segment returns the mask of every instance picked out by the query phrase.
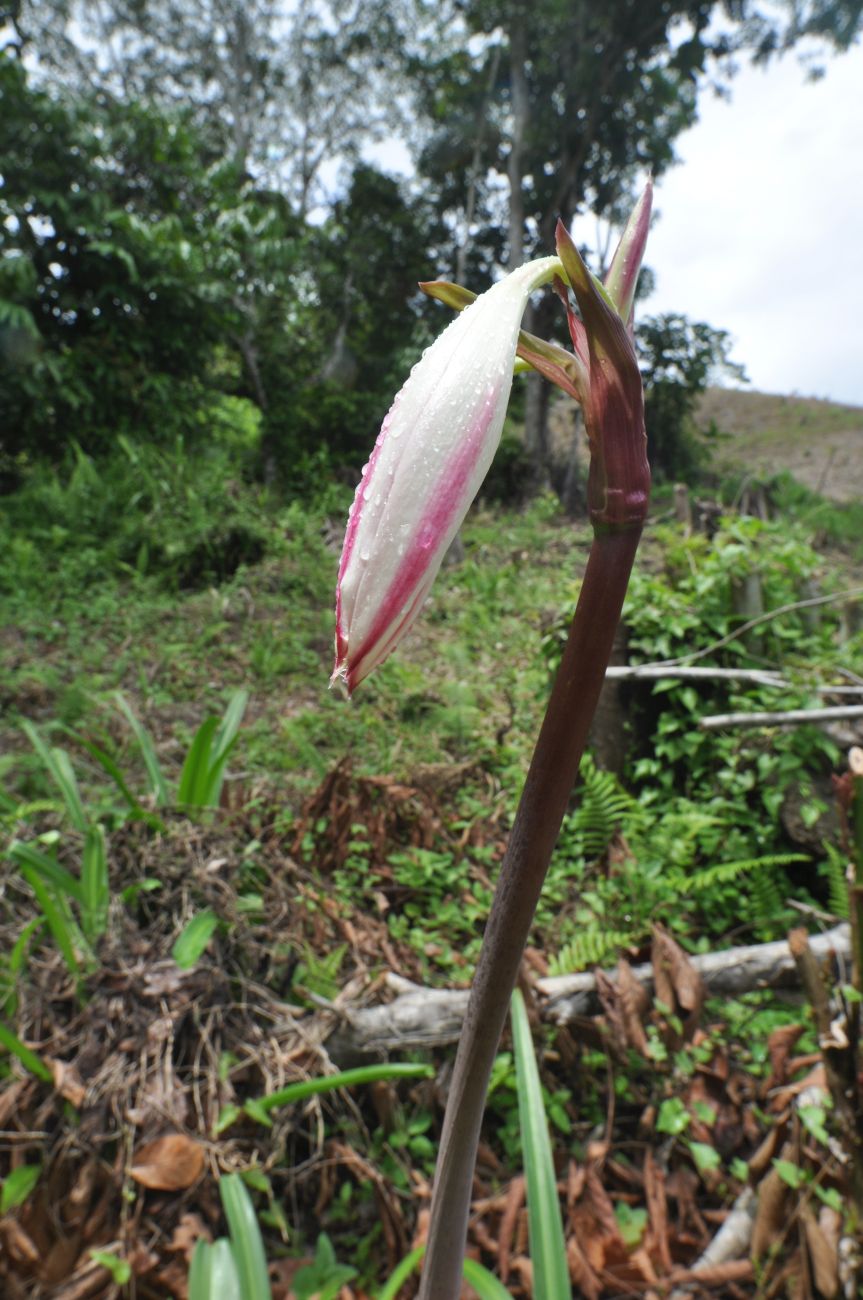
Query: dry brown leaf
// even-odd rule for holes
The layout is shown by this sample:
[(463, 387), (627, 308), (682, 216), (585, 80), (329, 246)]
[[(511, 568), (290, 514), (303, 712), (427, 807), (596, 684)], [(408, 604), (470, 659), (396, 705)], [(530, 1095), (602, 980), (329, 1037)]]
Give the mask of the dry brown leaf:
[(668, 1239), (668, 1216), (664, 1174), (657, 1164), (652, 1151), (648, 1148), (644, 1163), (644, 1181), (646, 1204), (648, 1215), (648, 1240), (658, 1259), (662, 1269), (666, 1273), (671, 1272), (672, 1264)]
[(40, 1281), (48, 1285), (57, 1285), (72, 1274), (81, 1251), (81, 1232), (71, 1232), (56, 1239), (42, 1259), (39, 1270)]
[(827, 1076), (823, 1062), (818, 1064), (802, 1079), (789, 1084), (777, 1091), (771, 1102), (771, 1110), (781, 1111), (800, 1093), (809, 1089), (817, 1087), (827, 1091)]
[(528, 1256), (518, 1256), (512, 1260), (512, 1268), (518, 1275), (521, 1286), (526, 1295), (533, 1295), (533, 1268), (531, 1260)]
[(173, 1300), (188, 1300), (188, 1270), (185, 1264), (178, 1260), (171, 1260), (158, 1274), (156, 1279), (160, 1286), (164, 1287)]
[(657, 1285), (659, 1280), (647, 1250), (642, 1245), (629, 1254), (629, 1263), (632, 1267), (637, 1268), (645, 1282), (651, 1286)]
[(662, 927), (657, 925), (653, 927), (653, 937), (651, 955), (655, 986), (655, 996), (673, 1011), (681, 1011), (684, 1022), (684, 1038), (689, 1041), (695, 1032), (704, 998), (704, 987), (702, 979), (683, 950)]
[(0, 1240), (3, 1244), (4, 1251), (14, 1260), (32, 1266), (39, 1262), (40, 1254), (30, 1237), (15, 1219), (10, 1217), (0, 1226)]
[(787, 1067), (790, 1055), (804, 1029), (803, 1024), (790, 1024), (778, 1027), (769, 1034), (767, 1042), (771, 1068), (771, 1077), (768, 1081), (767, 1089), (784, 1083), (787, 1077)]
[(502, 1282), (506, 1283), (509, 1271), (510, 1254), (520, 1211), (525, 1201), (525, 1178), (520, 1175), (513, 1179), (508, 1190), (505, 1208), (501, 1217), (498, 1233), (498, 1274)]
[(180, 1253), (189, 1264), (197, 1242), (202, 1239), (206, 1242), (212, 1242), (212, 1234), (199, 1214), (192, 1212), (188, 1212), (182, 1215), (174, 1230), (173, 1236), (167, 1250), (173, 1253)]
[(48, 1058), (47, 1062), (52, 1072), (54, 1087), (58, 1094), (78, 1109), (82, 1106), (86, 1095), (86, 1089), (77, 1071), (73, 1065), (54, 1058)]
[(63, 1207), (63, 1219), (67, 1228), (79, 1226), (87, 1216), (96, 1186), (99, 1170), (95, 1159), (90, 1159), (84, 1163), (76, 1175), (75, 1180), (64, 1199)]
[(830, 1242), (815, 1217), (811, 1209), (807, 1208), (802, 1214), (806, 1243), (811, 1261), (815, 1283), (824, 1300), (832, 1300), (837, 1295), (839, 1287), (838, 1262), (838, 1251), (836, 1245)]
[(185, 1190), (194, 1184), (202, 1173), (204, 1165), (204, 1150), (200, 1143), (182, 1134), (170, 1134), (145, 1144), (135, 1153), (130, 1171), (132, 1178), (141, 1185), (152, 1190), (169, 1191)]
[(605, 1266), (608, 1253), (618, 1247), (626, 1251), (611, 1200), (602, 1182), (596, 1166), (588, 1167), (583, 1196), (571, 1212), (571, 1218), (581, 1249), (592, 1268), (600, 1273)]
[(768, 1169), (777, 1150), (779, 1143), (783, 1140), (788, 1123), (784, 1120), (769, 1130), (748, 1162), (751, 1179), (758, 1180)]
[(586, 1168), (578, 1165), (576, 1161), (570, 1160), (567, 1173), (567, 1191), (566, 1200), (568, 1209), (572, 1209), (583, 1191), (586, 1180)]
[(106, 1283), (109, 1277), (103, 1266), (93, 1261), (88, 1260), (62, 1288), (52, 1293), (54, 1300), (96, 1300), (106, 1294)]
[(134, 1275), (138, 1277), (143, 1277), (158, 1268), (160, 1261), (159, 1255), (142, 1241), (139, 1240), (129, 1252), (126, 1257)]
[(619, 1054), (625, 1055), (628, 1045), (626, 1027), (617, 984), (604, 972), (598, 969), (594, 972), (596, 992), (603, 1009), (614, 1047)]
[[(763, 1257), (774, 1243), (782, 1238), (788, 1225), (787, 1206), (790, 1189), (777, 1172), (775, 1168), (771, 1168), (758, 1185), (758, 1207), (753, 1228), (751, 1250), (754, 1258), (759, 1259)], [(783, 1157), (786, 1158), (786, 1151), (783, 1147)]]
[(570, 1277), (578, 1292), (582, 1294), (586, 1300), (599, 1300), (602, 1289), (600, 1280), (592, 1268), (582, 1251), (576, 1238), (572, 1235), (567, 1242), (567, 1258)]
[(619, 997), (626, 1037), (629, 1045), (643, 1056), (647, 1057), (648, 1041), (644, 1027), (643, 1020), (648, 1011), (650, 1003), (649, 995), (641, 982), (634, 976), (631, 965), (624, 958), (618, 962), (618, 983)]
[(7, 1128), (10, 1117), (23, 1109), (21, 1102), (22, 1093), (31, 1088), (30, 1080), (17, 1080), (7, 1085), (0, 1097), (0, 1129)]

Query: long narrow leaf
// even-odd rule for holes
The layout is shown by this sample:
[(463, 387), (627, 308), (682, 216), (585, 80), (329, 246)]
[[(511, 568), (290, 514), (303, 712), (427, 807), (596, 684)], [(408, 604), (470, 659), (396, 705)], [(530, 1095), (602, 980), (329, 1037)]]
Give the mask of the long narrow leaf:
[[(465, 1259), (463, 1265), (463, 1277), (476, 1292), (480, 1300), (513, 1300), (510, 1293), (497, 1278), (481, 1265), (470, 1259)], [(396, 1300), (400, 1290), (409, 1277), (418, 1267), (425, 1253), (425, 1243), (411, 1250), (398, 1265), (377, 1296), (377, 1300)]]
[(140, 802), (130, 788), (120, 767), (114, 758), (94, 742), (83, 736), (73, 731), (71, 733), (79, 744), (84, 748), (114, 782), (122, 796), (133, 812), (142, 811)]
[(48, 884), (82, 904), (84, 898), (82, 885), (72, 874), (58, 864), (56, 860), (30, 844), (20, 841), (14, 841), (8, 851), (9, 857), (22, 867), (26, 865), (36, 871)]
[(239, 1278), (242, 1300), (272, 1300), (268, 1269), (264, 1247), (256, 1214), (247, 1190), (238, 1174), (224, 1175), (220, 1182), (220, 1192), (223, 1206), (229, 1227), (231, 1244)]
[(81, 912), (81, 924), (85, 936), (90, 943), (106, 933), (110, 898), (105, 838), (102, 827), (97, 825), (87, 832), (82, 859), (81, 882), (83, 897)]
[(33, 724), (25, 720), (22, 727), (50, 775), (61, 792), (69, 818), (75, 828), (82, 832), (86, 831), (88, 822), (75, 775), (67, 751), (57, 748), (49, 748), (44, 742)]
[(258, 1111), (268, 1112), (275, 1108), (302, 1100), (310, 1096), (346, 1087), (361, 1085), (382, 1080), (413, 1077), (430, 1077), (435, 1073), (432, 1066), (410, 1063), (386, 1063), (377, 1065), (359, 1067), (331, 1075), (320, 1076), (295, 1083), (259, 1099), (253, 1099), (246, 1103), (247, 1112), (255, 1116)]
[(0, 1021), (0, 1045), (19, 1059), (24, 1067), (37, 1077), (46, 1082), (53, 1083), (53, 1076), (50, 1069), (40, 1057), (23, 1043), (4, 1023)]
[(171, 802), (167, 783), (154, 749), (152, 741), (148, 733), (129, 705), (122, 693), (118, 691), (113, 694), (118, 707), (131, 727), (143, 759), (148, 775), (151, 790), (158, 806), (167, 806)]
[(521, 1135), (527, 1190), (529, 1238), (533, 1275), (533, 1293), (536, 1300), (571, 1300), (571, 1288), (555, 1173), (541, 1087), (524, 1000), (519, 990), (514, 990), (511, 1002), (511, 1013)]
[(211, 755), (214, 736), (218, 726), (218, 718), (208, 717), (200, 726), (193, 739), (182, 768), (178, 790), (177, 801), (181, 807), (203, 807), (207, 788), (207, 776), (211, 763)]
[(56, 944), (62, 955), (69, 971), (77, 980), (80, 974), (76, 946), (83, 950), (86, 946), (69, 912), (68, 905), (63, 906), (63, 896), (55, 894), (51, 886), (46, 883), (35, 869), (26, 865), (21, 868), (22, 874), (31, 886)]
[(243, 1300), (236, 1264), (230, 1242), (221, 1237), (212, 1245), (202, 1240), (197, 1242), (192, 1258), (189, 1279), (189, 1300)]
[(217, 763), (225, 757), (235, 742), (248, 702), (248, 692), (242, 689), (236, 691), (228, 705), (214, 738), (213, 749), (213, 762)]
[(198, 792), (198, 807), (219, 807), (227, 762), (235, 742), (234, 740), (217, 761), (211, 761), (202, 776), (202, 780)]
[(0, 967), (0, 1012), (5, 1015), (14, 1015), (18, 1005), (17, 990), (17, 982), (20, 972), (26, 961), (30, 939), (35, 931), (44, 925), (44, 918), (37, 915), (23, 929), (16, 940), (5, 964)]
[(410, 1276), (418, 1267), (425, 1253), (425, 1244), (416, 1247), (400, 1261), (378, 1295), (376, 1300), (396, 1300), (402, 1287)]
[[(495, 1276), (475, 1261), (465, 1258), (463, 1266), (463, 1277), (475, 1291), (480, 1300), (513, 1300), (511, 1294)], [(534, 1295), (539, 1300), (539, 1292), (535, 1290)], [(572, 1300), (568, 1290), (566, 1300)]]
[(212, 745), (205, 774), (201, 772), (196, 791), (196, 802), (198, 806), (215, 807), (219, 805), (225, 770), (228, 759), (235, 745), (248, 700), (248, 692), (239, 689), (231, 699), (222, 720), (213, 736)]

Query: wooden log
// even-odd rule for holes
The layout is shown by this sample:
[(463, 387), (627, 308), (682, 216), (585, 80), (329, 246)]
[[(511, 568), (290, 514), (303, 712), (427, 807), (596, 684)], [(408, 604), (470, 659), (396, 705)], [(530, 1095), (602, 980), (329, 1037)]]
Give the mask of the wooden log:
[(863, 705), (848, 705), (811, 709), (801, 709), (782, 711), (741, 712), (711, 715), (707, 715), (699, 719), (699, 728), (704, 729), (716, 729), (726, 727), (784, 726), (863, 718)]
[[(339, 1022), (326, 1044), (330, 1057), (341, 1066), (366, 1055), (445, 1046), (457, 1041), (468, 1000), (468, 990), (427, 989), (391, 973), (386, 982), (397, 995), (394, 1001), (383, 1005), (353, 1009), (338, 1007)], [(793, 987), (797, 982), (796, 967), (785, 939), (766, 944), (742, 946), (689, 958), (712, 996), (737, 994), (759, 988)], [(537, 983), (540, 1018), (560, 1025), (600, 1010), (594, 972), (587, 972), (541, 979)], [(847, 961), (851, 947), (849, 926), (843, 923), (810, 940), (810, 945), (819, 958), (833, 954)], [(653, 986), (653, 969), (648, 963), (632, 967), (635, 976), (649, 991)], [(613, 983), (618, 978), (615, 970), (605, 974)]]

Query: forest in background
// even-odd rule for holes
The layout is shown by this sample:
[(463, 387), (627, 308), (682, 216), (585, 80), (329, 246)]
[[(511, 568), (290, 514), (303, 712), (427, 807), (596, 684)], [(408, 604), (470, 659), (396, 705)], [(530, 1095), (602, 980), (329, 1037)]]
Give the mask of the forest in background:
[[(281, 4), (224, 0), (76, 3), (72, 0), (15, 0), (4, 28), (0, 288), (0, 487), (7, 492), (43, 457), (113, 452), (119, 436), (195, 454), (222, 432), (254, 443), (247, 474), (297, 490), (326, 469), (360, 463), (408, 367), (440, 328), (441, 310), (421, 299), (417, 281), (443, 276), (480, 291), (498, 270), (550, 250), (557, 216), (593, 215), (600, 233), (592, 257), (599, 272), (646, 169), (658, 177), (674, 162), (675, 139), (695, 120), (699, 88), (732, 83), (735, 59), (768, 60), (806, 38), (827, 56), (853, 42), (859, 19), (855, 4), (659, 3), (424, 3), (420, 0)], [(674, 475), (688, 468), (676, 447), (685, 395), (726, 361), (728, 341), (720, 326), (670, 317), (640, 322), (654, 464)], [(526, 457), (536, 483), (548, 478), (547, 387), (530, 381), (525, 391)], [(386, 140), (406, 148), (413, 170), (410, 180), (393, 180), (376, 161)], [(549, 300), (542, 300), (527, 325), (543, 335), (560, 328)]]

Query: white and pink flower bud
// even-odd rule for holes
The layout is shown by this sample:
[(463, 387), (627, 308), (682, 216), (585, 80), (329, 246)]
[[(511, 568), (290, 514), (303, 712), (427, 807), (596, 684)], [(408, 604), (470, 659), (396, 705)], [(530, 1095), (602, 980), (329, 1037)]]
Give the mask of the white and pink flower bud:
[(338, 576), (336, 604), (336, 653), (333, 680), (344, 680), (349, 692), (389, 655), (417, 618), (446, 552), (456, 534), (488, 470), (500, 440), (510, 392), (520, 324), (530, 293), (560, 272), (561, 262), (552, 256), (528, 263), (494, 285), (457, 316), (417, 362), (385, 419), (351, 507)]

